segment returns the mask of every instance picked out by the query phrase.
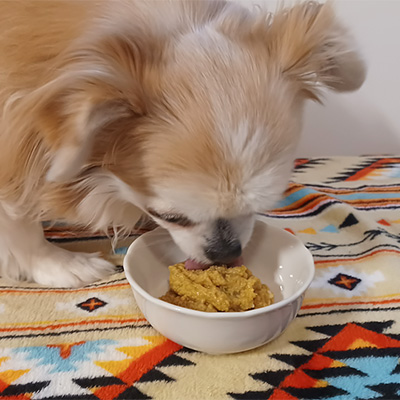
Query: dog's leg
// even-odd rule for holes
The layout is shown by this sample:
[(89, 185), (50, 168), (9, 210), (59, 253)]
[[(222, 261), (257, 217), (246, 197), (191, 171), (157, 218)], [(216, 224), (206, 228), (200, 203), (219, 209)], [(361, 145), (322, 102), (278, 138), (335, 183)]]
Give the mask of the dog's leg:
[(24, 280), (33, 281), (42, 285), (56, 287), (78, 287), (105, 277), (114, 271), (114, 266), (100, 257), (96, 254), (73, 252), (60, 248), (50, 243), (45, 239), (41, 223), (22, 219), (13, 219), (0, 205), (0, 276), (14, 280)]

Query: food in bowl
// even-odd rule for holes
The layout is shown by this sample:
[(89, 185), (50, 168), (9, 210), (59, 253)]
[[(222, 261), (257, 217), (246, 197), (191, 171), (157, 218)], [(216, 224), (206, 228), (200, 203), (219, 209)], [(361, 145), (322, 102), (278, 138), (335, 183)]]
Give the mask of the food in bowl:
[(301, 306), (305, 293), (313, 278), (315, 269), (312, 255), (297, 236), (273, 226), (264, 217), (255, 221), (253, 235), (247, 246), (243, 250), (243, 258), (251, 272), (270, 288), (274, 295), (274, 303), (269, 306), (242, 312), (204, 312), (176, 306), (158, 298), (168, 291), (169, 270), (168, 266), (181, 262), (186, 256), (173, 240), (168, 232), (158, 228), (141, 236), (132, 243), (124, 260), (124, 269), (139, 308), (147, 320), (158, 332), (174, 342), (191, 349), (211, 354), (225, 354), (241, 352), (261, 346), (277, 338), (295, 318)]
[(259, 308), (267, 306), (273, 303), (274, 296), (270, 289), (257, 278), (244, 265), (235, 267), (219, 266), (212, 266), (204, 270), (186, 270), (184, 263), (179, 263), (169, 267), (169, 281), (170, 287), (167, 293), (163, 296), (160, 299), (175, 305), (200, 311), (213, 312), (240, 312)]

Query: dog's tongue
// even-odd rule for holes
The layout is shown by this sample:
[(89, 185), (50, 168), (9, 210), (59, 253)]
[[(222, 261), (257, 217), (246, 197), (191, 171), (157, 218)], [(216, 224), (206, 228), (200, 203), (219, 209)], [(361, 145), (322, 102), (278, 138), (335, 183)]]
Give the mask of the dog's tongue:
[[(211, 266), (211, 264), (207, 264), (198, 262), (194, 260), (189, 259), (185, 261), (185, 268), (188, 270), (194, 270), (205, 269)], [(228, 264), (228, 267), (232, 267), (239, 266), (243, 265), (243, 257), (239, 257), (232, 262)]]
[(185, 268), (188, 270), (194, 270), (205, 269), (211, 265), (209, 264), (205, 264), (198, 262), (194, 260), (189, 259), (185, 261)]

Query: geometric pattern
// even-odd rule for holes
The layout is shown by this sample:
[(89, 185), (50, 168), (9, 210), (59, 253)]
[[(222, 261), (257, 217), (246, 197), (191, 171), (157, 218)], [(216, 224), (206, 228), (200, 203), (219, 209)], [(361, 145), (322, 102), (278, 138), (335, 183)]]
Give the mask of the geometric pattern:
[(373, 268), (371, 271), (365, 271), (363, 268), (339, 264), (337, 265), (318, 269), (314, 280), (311, 285), (311, 290), (315, 290), (324, 291), (326, 297), (330, 296), (333, 298), (345, 298), (350, 299), (354, 297), (359, 297), (366, 296), (380, 286), (385, 284), (386, 278), (384, 274), (381, 270)]
[(317, 166), (323, 165), (330, 159), (328, 158), (301, 158), (303, 159), (299, 159), (295, 160), (294, 171), (292, 171), (296, 174), (303, 173), (310, 169), (310, 168), (314, 168)]
[(357, 278), (344, 274), (338, 274), (337, 276), (329, 280), (328, 282), (341, 288), (343, 288), (349, 290), (353, 290), (361, 281), (361, 279)]
[(358, 224), (359, 221), (357, 219), (352, 213), (350, 213), (343, 222), (339, 225), (339, 229), (341, 229), (352, 226)]
[(294, 341), (292, 344), (308, 351), (309, 354), (297, 356), (277, 353), (270, 356), (287, 365), (287, 368), (275, 371), (266, 371), (259, 373), (251, 374), (252, 379), (259, 380), (272, 386), (270, 390), (242, 394), (238, 393), (229, 393), (233, 399), (259, 399), (263, 398), (274, 399), (356, 399), (400, 399), (400, 373), (399, 369), (400, 353), (400, 340), (391, 337), (382, 333), (382, 329), (393, 324), (393, 320), (383, 323), (379, 321), (365, 324), (355, 324), (315, 326), (308, 329), (325, 335), (323, 339), (307, 341)]
[[(130, 346), (116, 347), (117, 341), (100, 341), (73, 343), (58, 345), (20, 348), (15, 350), (14, 354), (22, 353), (25, 365), (31, 365), (29, 369), (0, 372), (0, 399), (12, 399), (8, 396), (21, 396), (14, 399), (31, 398), (29, 393), (40, 392), (41, 396), (34, 396), (34, 398), (54, 398), (54, 393), (65, 398), (65, 387), (67, 387), (70, 394), (74, 395), (73, 399), (99, 399), (103, 400), (120, 399), (143, 399), (150, 398), (138, 389), (134, 384), (159, 381), (170, 382), (174, 380), (161, 370), (164, 366), (184, 367), (194, 365), (194, 363), (184, 358), (184, 354), (189, 351), (161, 336), (154, 337), (143, 337), (145, 344), (140, 346)], [(31, 370), (36, 370), (46, 374), (50, 380), (40, 381), (33, 384), (21, 385), (13, 382)], [(92, 362), (102, 373), (89, 377), (77, 376), (74, 372), (80, 369), (80, 366), (88, 361)], [(98, 359), (101, 352), (110, 352), (110, 347), (121, 354), (120, 360), (103, 361)], [(58, 388), (52, 384), (51, 378), (62, 375), (62, 381), (58, 383)], [(57, 394), (61, 382), (63, 390)], [(0, 364), (9, 358), (0, 358)], [(47, 397), (48, 393), (53, 395)]]
[(331, 183), (341, 181), (361, 181), (378, 180), (383, 177), (400, 177), (400, 157), (372, 157), (370, 158), (366, 157), (356, 164), (349, 168), (347, 168), (336, 176), (328, 180)]
[[(400, 277), (399, 273), (400, 241), (400, 157), (391, 156), (337, 157), (298, 159), (291, 180), (283, 199), (274, 209), (261, 214), (268, 224), (282, 228), (299, 238), (312, 252), (316, 268), (315, 278), (307, 291), (299, 314), (282, 335), (269, 344), (247, 352), (232, 355), (212, 356), (184, 348), (162, 336), (150, 326), (140, 311), (121, 268), (104, 280), (77, 289), (45, 288), (26, 283), (12, 284), (0, 279), (0, 400), (51, 399), (85, 400), (150, 399), (160, 400), (251, 399), (293, 400), (304, 399), (344, 400), (353, 399), (400, 399)], [(117, 265), (121, 265), (130, 243), (140, 234), (154, 228), (154, 224), (143, 218), (132, 234), (118, 243), (114, 254), (110, 253), (110, 239), (103, 234), (58, 223), (45, 224), (45, 236), (54, 243), (81, 251), (100, 251)]]
[(169, 382), (174, 379), (165, 374), (157, 368), (168, 363), (180, 367), (194, 364), (176, 354), (182, 347), (162, 337), (155, 339), (147, 338), (152, 344), (139, 347), (126, 347), (118, 349), (129, 357), (128, 359), (119, 361), (97, 362), (98, 365), (111, 374), (111, 376), (103, 377), (80, 379), (74, 381), (83, 388), (88, 389), (98, 398), (106, 400), (111, 399), (146, 399), (150, 398), (133, 385), (138, 382), (145, 382), (162, 381)]
[(95, 297), (92, 297), (81, 303), (77, 304), (77, 308), (78, 307), (89, 312), (89, 313), (92, 312), (97, 309), (105, 306), (107, 303)]

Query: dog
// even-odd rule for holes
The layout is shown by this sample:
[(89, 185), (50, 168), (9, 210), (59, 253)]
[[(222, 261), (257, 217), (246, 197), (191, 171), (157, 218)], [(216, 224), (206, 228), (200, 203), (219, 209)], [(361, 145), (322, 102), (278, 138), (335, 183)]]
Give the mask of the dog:
[(331, 5), (308, 2), (280, 9), (273, 16), (257, 8), (249, 9), (233, 2), (217, 1), (79, 1), (5, 0), (0, 3), (0, 254), (0, 276), (14, 280), (26, 280), (53, 287), (77, 287), (107, 276), (114, 268), (97, 254), (73, 253), (46, 242), (40, 221), (59, 219), (107, 232), (111, 226), (118, 235), (129, 233), (144, 212), (166, 229), (188, 257), (191, 269), (214, 263), (235, 264), (251, 235), (256, 214), (274, 207), (286, 189), (302, 124), (303, 106), (307, 100), (321, 101), (321, 87), (341, 92), (357, 90), (365, 79), (365, 66), (349, 34), (337, 19)]

